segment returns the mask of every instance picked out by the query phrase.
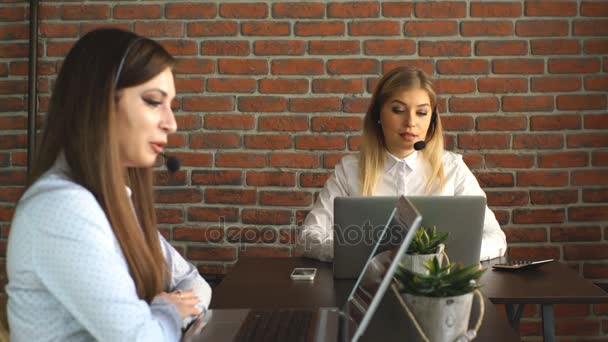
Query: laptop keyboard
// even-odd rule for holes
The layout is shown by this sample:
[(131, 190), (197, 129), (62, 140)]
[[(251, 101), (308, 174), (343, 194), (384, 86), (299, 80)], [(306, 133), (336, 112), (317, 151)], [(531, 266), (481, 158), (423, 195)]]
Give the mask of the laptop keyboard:
[(278, 341), (298, 341), (305, 342), (314, 340), (314, 336), (317, 313), (316, 309), (305, 310), (282, 309), (280, 310), (251, 310), (240, 328), (234, 341), (238, 342), (261, 341), (267, 342)]

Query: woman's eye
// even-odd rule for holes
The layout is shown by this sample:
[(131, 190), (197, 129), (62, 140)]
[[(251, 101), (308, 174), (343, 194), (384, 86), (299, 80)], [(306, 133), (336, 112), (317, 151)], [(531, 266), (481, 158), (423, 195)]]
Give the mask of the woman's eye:
[(153, 100), (151, 99), (143, 98), (143, 101), (149, 105), (154, 107), (158, 106), (162, 104), (162, 102)]
[(425, 116), (427, 115), (427, 111), (418, 111), (417, 114), (421, 116)]
[(404, 112), (404, 109), (400, 108), (394, 108), (392, 109), (394, 113), (399, 114)]

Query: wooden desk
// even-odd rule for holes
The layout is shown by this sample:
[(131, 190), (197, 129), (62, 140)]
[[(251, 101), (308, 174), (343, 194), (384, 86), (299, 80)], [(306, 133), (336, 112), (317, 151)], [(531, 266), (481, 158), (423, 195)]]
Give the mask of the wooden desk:
[(518, 331), (520, 318), (525, 304), (540, 304), (543, 323), (543, 336), (545, 342), (555, 342), (555, 328), (553, 308), (553, 304), (574, 303), (582, 304), (589, 303), (608, 303), (608, 293), (582, 277), (576, 272), (564, 264), (556, 261), (542, 266), (538, 269), (518, 272), (490, 270), (492, 264), (506, 261), (505, 257), (481, 263), (487, 270), (480, 280), (484, 286), (481, 290), (493, 303), (505, 305), (509, 321), (514, 329)]
[[(293, 258), (241, 258), (236, 266), (214, 290), (210, 307), (214, 309), (243, 308), (302, 308), (341, 307), (345, 302), (354, 283), (352, 280), (333, 280), (332, 264), (307, 259)], [(386, 296), (371, 322), (362, 340), (377, 340), (381, 335), (383, 342), (392, 340), (399, 341), (403, 340), (406, 317), (395, 298), (390, 298), (392, 294)], [(520, 341), (519, 337), (509, 326), (506, 320), (490, 302), (486, 300), (484, 319), (477, 340), (498, 342), (503, 341)], [(318, 268), (317, 276), (314, 282), (293, 282), (289, 276), (293, 267), (314, 267)]]

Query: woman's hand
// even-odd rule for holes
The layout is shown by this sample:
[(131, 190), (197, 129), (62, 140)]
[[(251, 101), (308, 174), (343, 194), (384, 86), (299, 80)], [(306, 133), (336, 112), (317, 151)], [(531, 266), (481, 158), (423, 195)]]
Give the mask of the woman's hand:
[(176, 307), (182, 320), (188, 317), (197, 315), (201, 313), (200, 309), (196, 306), (200, 300), (195, 294), (193, 290), (188, 290), (184, 291), (180, 290), (168, 293), (166, 292), (162, 292), (158, 295), (168, 300), (173, 303)]

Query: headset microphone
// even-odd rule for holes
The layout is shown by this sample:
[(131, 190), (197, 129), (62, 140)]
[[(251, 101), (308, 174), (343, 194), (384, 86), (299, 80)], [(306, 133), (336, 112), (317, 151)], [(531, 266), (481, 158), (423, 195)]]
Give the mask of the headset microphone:
[(174, 173), (179, 170), (181, 165), (180, 161), (177, 157), (173, 156), (169, 156), (165, 153), (161, 153), (161, 154), (165, 159), (165, 165), (168, 170), (170, 173)]
[(418, 151), (422, 150), (426, 147), (426, 143), (423, 141), (419, 141), (415, 143), (414, 144), (413, 146), (416, 151)]

